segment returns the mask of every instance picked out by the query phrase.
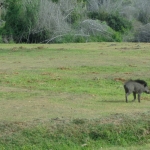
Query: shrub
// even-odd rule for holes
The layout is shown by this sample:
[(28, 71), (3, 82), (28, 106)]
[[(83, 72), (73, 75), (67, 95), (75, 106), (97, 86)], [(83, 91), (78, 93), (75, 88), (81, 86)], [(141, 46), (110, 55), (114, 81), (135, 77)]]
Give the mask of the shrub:
[(129, 21), (122, 17), (118, 15), (114, 15), (113, 14), (109, 15), (106, 19), (106, 21), (110, 27), (116, 31), (124, 33), (125, 30), (130, 30), (132, 27), (131, 23)]
[(71, 24), (73, 24), (79, 21), (81, 17), (81, 14), (78, 13), (77, 10), (73, 10), (67, 19), (67, 22)]
[(93, 19), (97, 19), (102, 21), (106, 21), (109, 26), (114, 30), (118, 32), (124, 33), (126, 29), (127, 30), (129, 30), (133, 27), (132, 26), (131, 22), (126, 19), (122, 17), (118, 14), (109, 14), (103, 11), (101, 12), (90, 12), (88, 15), (89, 17)]
[(144, 25), (140, 28), (139, 28), (135, 34), (135, 41), (138, 42), (150, 42), (150, 23), (147, 23), (149, 24)]
[(27, 42), (29, 38), (31, 31), (36, 22), (36, 17), (37, 5), (31, 5), (31, 3), (25, 3), (25, 7), (22, 2), (23, 1), (17, 0), (8, 0), (9, 6), (8, 4), (7, 12), (5, 17), (6, 21), (2, 35), (7, 35), (8, 37), (12, 35), (14, 40), (18, 43), (19, 42)]
[(56, 3), (60, 0), (52, 0), (52, 2), (56, 2)]
[(3, 43), (2, 35), (0, 35), (0, 43)]
[(82, 43), (86, 42), (86, 38), (82, 36), (74, 34), (66, 34), (66, 35), (59, 37), (51, 42), (58, 43), (74, 43), (74, 42), (78, 43)]

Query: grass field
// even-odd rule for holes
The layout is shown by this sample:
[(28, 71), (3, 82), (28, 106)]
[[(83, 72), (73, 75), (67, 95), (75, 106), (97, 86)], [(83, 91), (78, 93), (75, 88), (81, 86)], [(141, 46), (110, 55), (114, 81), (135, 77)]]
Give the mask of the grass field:
[[(34, 136), (34, 134), (30, 135), (36, 128), (37, 138), (51, 128), (48, 127), (51, 121), (55, 124), (60, 124), (64, 126), (75, 120), (81, 124), (85, 119), (90, 120), (101, 120), (101, 124), (109, 124), (118, 125), (125, 118), (129, 118), (131, 122), (142, 120), (147, 123), (146, 130), (142, 125), (143, 131), (150, 139), (150, 95), (142, 94), (140, 104), (138, 101), (132, 102), (133, 96), (129, 95), (129, 103), (125, 103), (125, 96), (123, 86), (124, 81), (130, 79), (145, 79), (150, 86), (150, 49), (149, 51), (150, 44), (146, 43), (86, 43), (82, 44), (53, 44), (45, 45), (39, 44), (35, 45), (17, 44), (1, 44), (0, 47), (0, 132), (0, 139), (4, 142), (0, 143), (1, 149), (38, 149), (33, 143), (28, 144), (28, 142), (22, 143), (26, 139), (22, 139), (22, 132), (28, 133), (26, 138)], [(84, 141), (81, 147), (79, 146), (73, 146), (71, 143), (64, 146), (54, 146), (49, 144), (47, 148), (40, 145), (39, 149), (71, 149), (101, 149), (110, 149), (106, 144), (91, 143), (92, 147), (86, 145)], [(147, 140), (141, 147), (133, 145), (123, 144), (127, 147), (123, 148), (122, 144), (110, 148), (116, 150), (125, 149), (149, 149), (150, 147), (150, 140)], [(43, 130), (43, 125), (47, 130)], [(23, 141), (18, 141), (19, 137)], [(105, 144), (104, 148), (100, 146)], [(70, 130), (70, 126), (66, 129)], [(15, 139), (13, 144), (12, 139)], [(89, 122), (84, 122), (89, 124)]]

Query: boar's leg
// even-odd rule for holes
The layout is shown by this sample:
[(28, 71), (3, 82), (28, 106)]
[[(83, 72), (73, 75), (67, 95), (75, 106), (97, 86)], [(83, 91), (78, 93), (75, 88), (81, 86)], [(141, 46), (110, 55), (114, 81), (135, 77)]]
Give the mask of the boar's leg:
[(125, 93), (126, 104), (128, 101), (128, 97), (127, 99), (128, 95), (132, 92), (130, 91), (129, 90), (126, 86), (127, 85), (124, 85)]
[(125, 97), (126, 99), (126, 104), (128, 101), (127, 97), (128, 95), (127, 93)]
[(141, 93), (138, 93), (138, 101), (140, 104), (140, 97)]
[(133, 101), (137, 100), (136, 99), (136, 92), (133, 92), (133, 97), (134, 97)]
[(125, 96), (126, 100), (126, 104), (128, 102), (128, 98), (127, 98), (130, 93), (126, 93)]

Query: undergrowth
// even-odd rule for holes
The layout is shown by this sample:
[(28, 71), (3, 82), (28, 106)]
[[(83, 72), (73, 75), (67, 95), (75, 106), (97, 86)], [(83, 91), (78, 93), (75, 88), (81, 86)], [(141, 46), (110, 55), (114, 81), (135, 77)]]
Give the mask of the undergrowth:
[(52, 119), (46, 122), (36, 121), (33, 123), (13, 122), (15, 123), (1, 122), (0, 125), (0, 133), (1, 131), (0, 140), (0, 149), (20, 149), (18, 150), (34, 149), (38, 150), (39, 149), (45, 150), (50, 149), (55, 149), (60, 150), (72, 148), (70, 149), (87, 149), (104, 147), (119, 146), (127, 146), (139, 144), (139, 145), (144, 144), (148, 142), (150, 137), (150, 114), (149, 112), (146, 114), (135, 114), (138, 116), (136, 120), (128, 116), (121, 114), (116, 114), (106, 118), (96, 119), (91, 120), (83, 119), (66, 120), (59, 118)]

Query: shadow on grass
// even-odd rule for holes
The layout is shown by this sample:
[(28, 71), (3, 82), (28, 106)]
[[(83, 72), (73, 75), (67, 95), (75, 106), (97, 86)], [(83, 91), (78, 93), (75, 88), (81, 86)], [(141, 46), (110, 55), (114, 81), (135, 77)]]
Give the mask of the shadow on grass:
[[(104, 101), (100, 101), (98, 102), (107, 103), (126, 103), (125, 100), (102, 100)], [(128, 101), (128, 103), (129, 103), (129, 102)]]

